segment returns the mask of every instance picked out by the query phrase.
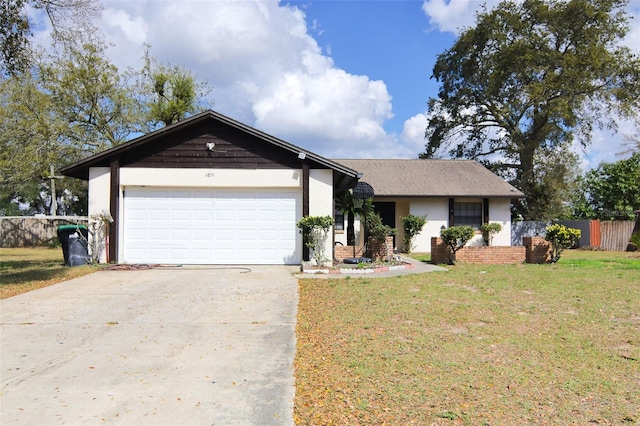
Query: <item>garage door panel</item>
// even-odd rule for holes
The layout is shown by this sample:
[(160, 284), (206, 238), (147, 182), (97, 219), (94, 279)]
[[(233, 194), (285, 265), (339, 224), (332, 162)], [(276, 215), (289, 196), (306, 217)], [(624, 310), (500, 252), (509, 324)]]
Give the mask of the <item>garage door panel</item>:
[(216, 207), (215, 214), (215, 220), (218, 221), (222, 222), (226, 221), (232, 223), (233, 223), (234, 218), (234, 214), (232, 210), (227, 208), (226, 210), (218, 209), (217, 205)]
[(148, 250), (148, 254), (151, 258), (161, 260), (165, 260), (169, 258), (170, 251), (166, 248), (152, 247), (147, 249)]
[(276, 230), (274, 229), (261, 229), (259, 232), (259, 239), (258, 237), (259, 242), (263, 243), (267, 243), (277, 238), (278, 238), (278, 234)]
[(256, 212), (252, 210), (242, 210), (237, 212), (237, 219), (240, 221), (255, 221), (256, 219)]
[[(146, 234), (146, 238), (151, 241), (160, 242), (164, 241), (167, 237), (168, 233), (166, 229), (162, 228), (160, 229), (149, 229), (147, 233)], [(140, 241), (144, 241), (145, 236), (143, 239), (137, 239)]]
[(132, 208), (128, 213), (129, 215), (129, 219), (132, 220), (145, 220), (147, 219), (146, 215), (146, 211), (143, 209)]
[(123, 256), (125, 263), (253, 264), (268, 264), (299, 263), (301, 259), (301, 240), (295, 226), (301, 202), (300, 190), (267, 191), (263, 190), (194, 190), (146, 188), (126, 188), (124, 201)]
[(212, 220), (212, 212), (211, 207), (205, 209), (201, 207), (197, 208), (199, 209), (194, 209), (193, 212), (193, 218), (194, 220), (203, 221), (208, 221)]
[(255, 230), (245, 230), (241, 229), (237, 231), (237, 240), (246, 244), (247, 241), (251, 243), (255, 241), (256, 239), (256, 234)]
[(174, 229), (176, 230), (171, 230), (170, 235), (170, 241), (173, 243), (187, 243), (192, 240), (190, 231), (187, 229)]
[(163, 221), (167, 220), (168, 216), (168, 212), (165, 210), (161, 210), (154, 208), (150, 208), (148, 211), (148, 220), (154, 221), (155, 220)]
[(194, 231), (193, 240), (195, 241), (209, 243), (212, 239), (213, 233), (211, 230), (207, 229), (200, 229), (195, 232)]

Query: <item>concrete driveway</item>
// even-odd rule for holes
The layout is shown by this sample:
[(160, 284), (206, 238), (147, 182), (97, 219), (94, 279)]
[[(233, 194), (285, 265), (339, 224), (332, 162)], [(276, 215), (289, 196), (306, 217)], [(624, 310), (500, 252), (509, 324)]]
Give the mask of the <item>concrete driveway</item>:
[(66, 425), (111, 423), (126, 425), (293, 425), (295, 326), (297, 299), (297, 281), (291, 274), (299, 268), (282, 266), (160, 268), (134, 271), (105, 271), (0, 301), (0, 415), (0, 425)]

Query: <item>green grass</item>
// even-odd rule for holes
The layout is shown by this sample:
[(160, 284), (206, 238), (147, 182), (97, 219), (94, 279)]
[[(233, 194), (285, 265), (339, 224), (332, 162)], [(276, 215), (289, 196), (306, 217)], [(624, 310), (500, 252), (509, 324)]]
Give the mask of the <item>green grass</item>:
[(625, 424), (640, 425), (640, 256), (627, 253), (567, 251), (556, 265), (458, 265), (445, 272), (389, 278), (362, 278), (346, 280), (301, 280), (297, 333), (295, 420), (299, 424)]
[(6, 298), (88, 274), (97, 271), (100, 266), (92, 265), (69, 267), (65, 266), (61, 248), (0, 248), (0, 299)]

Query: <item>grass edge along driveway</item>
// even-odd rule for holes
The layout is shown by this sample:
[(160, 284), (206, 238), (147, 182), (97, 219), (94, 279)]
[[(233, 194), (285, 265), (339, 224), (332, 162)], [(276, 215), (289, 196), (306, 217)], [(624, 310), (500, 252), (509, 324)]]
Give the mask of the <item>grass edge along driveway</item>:
[(640, 425), (640, 256), (636, 253), (567, 251), (557, 265), (459, 265), (442, 272), (391, 278), (301, 279), (297, 329), (295, 423), (315, 425), (417, 424), (421, 425), (580, 424)]
[(40, 247), (36, 248), (0, 248), (0, 299), (3, 299), (92, 273), (101, 269), (103, 265), (87, 265), (71, 267), (65, 266), (61, 247), (53, 249)]

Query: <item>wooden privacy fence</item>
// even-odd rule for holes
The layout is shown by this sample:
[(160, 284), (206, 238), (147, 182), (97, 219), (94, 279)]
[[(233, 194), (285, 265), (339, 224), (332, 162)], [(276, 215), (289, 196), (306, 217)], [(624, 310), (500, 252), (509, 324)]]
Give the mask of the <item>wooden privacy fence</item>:
[(88, 218), (80, 216), (57, 216), (35, 217), (27, 217), (18, 216), (14, 217), (0, 217), (0, 247), (4, 248), (13, 247), (23, 247), (44, 246), (49, 244), (53, 241), (57, 241), (57, 230), (58, 226), (68, 224), (77, 224), (87, 226)]
[(601, 239), (600, 244), (600, 249), (608, 251), (624, 251), (626, 250), (636, 222), (632, 221), (600, 221), (600, 235)]
[[(563, 225), (581, 230), (581, 237), (577, 247), (598, 247), (603, 250), (608, 251), (626, 251), (631, 236), (634, 231), (640, 231), (640, 221), (611, 221), (589, 220), (577, 220), (575, 221), (565, 220), (557, 222)], [(545, 236), (545, 228), (551, 223), (539, 222), (512, 222), (512, 246), (521, 245), (524, 237), (531, 236)]]

